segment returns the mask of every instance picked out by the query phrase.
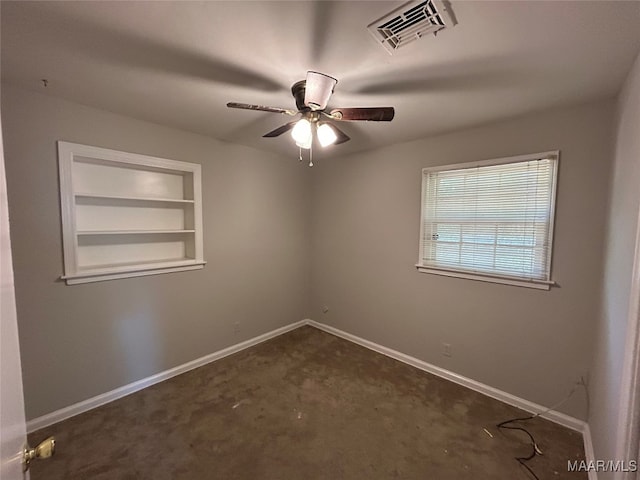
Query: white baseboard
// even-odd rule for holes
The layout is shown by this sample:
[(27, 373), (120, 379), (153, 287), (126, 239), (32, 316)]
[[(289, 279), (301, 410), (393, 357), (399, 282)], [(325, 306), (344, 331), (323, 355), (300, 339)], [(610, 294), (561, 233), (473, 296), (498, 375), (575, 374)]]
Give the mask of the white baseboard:
[[(585, 459), (588, 465), (589, 464), (596, 461), (595, 456), (590, 429), (589, 425), (585, 423), (585, 427), (583, 431), (583, 435), (585, 455)], [(588, 480), (597, 480), (597, 473), (594, 469), (588, 471)]]
[[(544, 411), (546, 407), (508, 393), (482, 383), (420, 360), (416, 358), (372, 342), (330, 326), (311, 320), (307, 320), (307, 324), (397, 360), (419, 369), (466, 387), (490, 397), (532, 413), (536, 413)], [(586, 422), (557, 411), (550, 411), (540, 416), (556, 423), (581, 433), (585, 431)]]
[[(143, 379), (31, 420), (27, 422), (27, 431), (30, 433), (90, 410), (191, 370), (245, 349), (305, 325), (309, 325), (432, 374), (453, 382), (503, 402), (532, 413), (544, 411), (545, 407), (447, 370), (333, 327), (309, 319), (305, 319), (271, 331), (248, 340)], [(586, 461), (595, 460), (589, 425), (585, 422), (557, 411), (551, 411), (540, 416), (549, 420), (583, 434)], [(597, 480), (596, 472), (589, 472), (589, 480)]]
[(30, 433), (98, 407), (173, 377), (245, 349), (307, 324), (307, 320), (302, 320), (266, 333), (178, 366), (99, 395), (33, 419), (27, 422), (27, 432)]

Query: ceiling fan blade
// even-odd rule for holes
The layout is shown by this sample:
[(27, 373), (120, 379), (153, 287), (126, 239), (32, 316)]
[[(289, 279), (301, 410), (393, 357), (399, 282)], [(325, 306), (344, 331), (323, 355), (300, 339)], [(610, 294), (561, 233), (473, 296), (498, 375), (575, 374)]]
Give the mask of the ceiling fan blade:
[(337, 82), (335, 78), (329, 76), (318, 72), (308, 71), (306, 75), (304, 104), (312, 110), (322, 110), (326, 108), (329, 99)]
[(335, 120), (350, 121), (390, 121), (394, 118), (395, 112), (394, 107), (365, 107), (361, 108), (337, 108), (330, 111), (329, 116)]
[(283, 125), (271, 131), (264, 135), (262, 136), (270, 138), (279, 136), (284, 133), (290, 130), (294, 127), (297, 122), (298, 121), (294, 121)]
[(341, 129), (332, 124), (331, 126), (335, 132), (337, 136), (337, 140), (333, 144), (336, 145), (344, 143), (350, 140), (350, 137), (344, 133)]
[(227, 107), (231, 108), (252, 110), (259, 111), (263, 111), (275, 113), (279, 113), (288, 115), (293, 116), (299, 112), (289, 109), (282, 108), (265, 106), (232, 102), (227, 103)]

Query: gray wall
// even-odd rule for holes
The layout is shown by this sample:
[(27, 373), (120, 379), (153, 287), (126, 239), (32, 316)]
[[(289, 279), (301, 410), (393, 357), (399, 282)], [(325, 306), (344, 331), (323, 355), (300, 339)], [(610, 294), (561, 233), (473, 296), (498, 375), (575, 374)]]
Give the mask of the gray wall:
[[(313, 249), (311, 291), (312, 318), (542, 405), (552, 405), (564, 398), (581, 375), (586, 375), (591, 362), (591, 350), (601, 285), (605, 214), (611, 158), (613, 101), (604, 101), (583, 106), (550, 111), (491, 125), (412, 142), (323, 162), (313, 173), (312, 228)], [(561, 149), (552, 276), (559, 286), (547, 291), (418, 273), (415, 266), (418, 256), (421, 177), (422, 167), (465, 162), (552, 150)], [(586, 419), (586, 395), (582, 389), (560, 410), (579, 418)], [(453, 355), (450, 359), (441, 355), (441, 342), (452, 343)], [(330, 308), (327, 314), (321, 312), (323, 304)]]
[[(294, 160), (98, 110), (4, 85), (2, 92), (2, 112), (12, 240), (27, 416), (28, 420), (197, 358), (249, 338), (307, 317), (309, 278), (309, 170)], [(203, 270), (68, 286), (58, 280), (63, 271), (56, 146), (57, 139), (203, 164), (204, 256), (208, 263)], [(240, 333), (235, 336), (232, 324), (241, 322)]]
[[(613, 132), (614, 103), (607, 101), (535, 114), (505, 122), (340, 158), (327, 159), (312, 170), (286, 158), (106, 112), (3, 85), (2, 108), (21, 343), (28, 419), (38, 416), (148, 376), (305, 317), (321, 321), (527, 399), (549, 406), (565, 396), (576, 379), (588, 373), (601, 289), (602, 255)], [(209, 262), (204, 270), (71, 286), (57, 280), (63, 271), (55, 141), (59, 139), (203, 164), (205, 258)], [(418, 273), (414, 267), (418, 253), (421, 167), (470, 161), (548, 150), (561, 149), (553, 273), (559, 286), (549, 292)], [(580, 390), (562, 411), (586, 419), (585, 394)], [(440, 355), (442, 341), (454, 345), (451, 359)], [(233, 334), (233, 323), (242, 322), (240, 335)]]
[[(620, 392), (626, 337), (633, 334), (627, 331), (632, 272), (640, 199), (640, 59), (639, 55), (619, 97), (616, 114), (615, 152), (606, 240), (604, 282), (601, 314), (596, 329), (596, 339), (592, 367), (592, 378), (590, 386), (592, 405), (589, 418), (596, 458), (615, 459), (616, 436), (621, 397)], [(599, 478), (611, 478), (604, 473)]]

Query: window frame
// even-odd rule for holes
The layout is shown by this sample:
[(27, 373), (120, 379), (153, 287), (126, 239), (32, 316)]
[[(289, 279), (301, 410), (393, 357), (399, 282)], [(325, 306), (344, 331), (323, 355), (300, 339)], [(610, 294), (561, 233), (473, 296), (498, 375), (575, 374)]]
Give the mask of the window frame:
[[(555, 283), (551, 278), (553, 247), (555, 225), (556, 203), (558, 176), (560, 156), (560, 150), (552, 150), (543, 152), (491, 159), (469, 162), (426, 167), (421, 170), (421, 197), (420, 220), (419, 255), (416, 267), (418, 272), (452, 277), (545, 290), (549, 290)], [(448, 267), (426, 266), (422, 264), (423, 259), (424, 245), (425, 214), (426, 174), (433, 172), (455, 170), (507, 164), (544, 159), (553, 159), (552, 182), (550, 200), (549, 239), (549, 251), (546, 261), (546, 280), (532, 279), (515, 276), (474, 271), (470, 269), (457, 269)]]

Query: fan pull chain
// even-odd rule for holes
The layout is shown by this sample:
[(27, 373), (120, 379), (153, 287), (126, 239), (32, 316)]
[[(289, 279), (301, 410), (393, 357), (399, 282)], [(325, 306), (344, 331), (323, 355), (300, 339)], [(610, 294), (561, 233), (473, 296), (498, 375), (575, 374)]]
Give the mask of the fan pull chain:
[[(314, 166), (313, 161), (312, 147), (310, 148), (309, 149), (309, 167), (313, 167)], [(299, 157), (298, 159), (301, 163), (303, 159), (303, 155), (302, 154), (303, 150), (300, 146), (299, 148)]]

